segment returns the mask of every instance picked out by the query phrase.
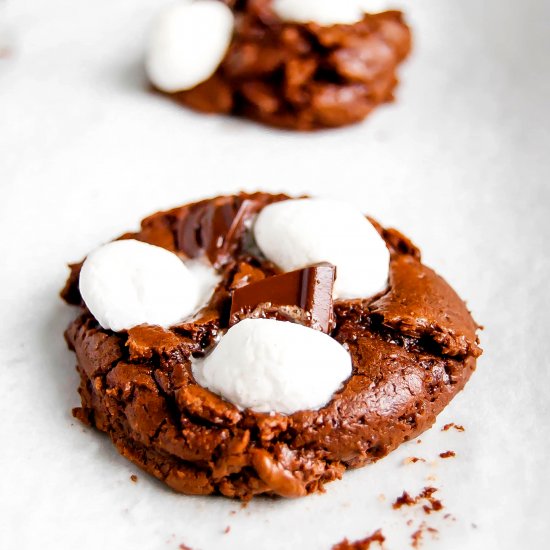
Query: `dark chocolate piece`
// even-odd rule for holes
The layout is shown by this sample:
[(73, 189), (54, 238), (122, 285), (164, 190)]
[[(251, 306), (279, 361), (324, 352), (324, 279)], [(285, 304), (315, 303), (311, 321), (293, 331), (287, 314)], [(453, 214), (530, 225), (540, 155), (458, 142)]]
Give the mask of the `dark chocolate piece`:
[(292, 312), (298, 307), (297, 315), (295, 320), (307, 326), (326, 333), (330, 332), (333, 325), (333, 289), (336, 272), (335, 266), (325, 263), (321, 263), (298, 270), (273, 276), (236, 289), (233, 293), (230, 316), (230, 326), (246, 317), (270, 317), (269, 312), (278, 311), (293, 318)]
[(188, 257), (193, 258), (197, 257), (204, 253), (215, 266), (218, 262), (218, 255), (227, 238), (228, 232), (234, 221), (240, 208), (241, 203), (233, 197), (224, 197), (209, 204), (199, 203), (190, 209), (189, 213), (181, 220), (177, 237), (177, 247), (185, 253)]
[(287, 199), (287, 195), (269, 195), (261, 193), (246, 195), (225, 196), (192, 204), (182, 212), (176, 231), (176, 248), (190, 258), (194, 258), (205, 255), (215, 267), (222, 267), (240, 249), (247, 224), (256, 213), (269, 203)]

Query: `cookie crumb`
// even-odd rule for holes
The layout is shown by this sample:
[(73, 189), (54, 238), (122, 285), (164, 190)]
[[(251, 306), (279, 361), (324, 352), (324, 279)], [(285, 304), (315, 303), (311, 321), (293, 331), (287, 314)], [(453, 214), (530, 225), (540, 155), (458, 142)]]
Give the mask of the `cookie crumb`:
[(224, 530), (224, 534), (228, 534), (231, 530), (231, 526), (228, 525)]
[(456, 456), (456, 453), (454, 451), (450, 450), (449, 450), (439, 454), (440, 457), (444, 459), (454, 457)]
[(130, 476), (130, 480), (135, 483), (138, 481), (138, 476), (136, 474), (133, 474)]
[(192, 548), (191, 548), (186, 545), (182, 543), (179, 546), (179, 550), (192, 550)]
[(415, 504), (416, 500), (411, 497), (406, 491), (403, 491), (403, 494), (395, 500), (395, 501), (392, 505), (393, 510), (394, 509), (398, 509), (402, 507), (403, 506), (411, 506)]
[(378, 543), (381, 545), (384, 543), (385, 539), (380, 529), (379, 529), (373, 533), (365, 538), (357, 541), (351, 542), (346, 538), (332, 547), (332, 550), (369, 550), (372, 543)]
[(398, 497), (392, 505), (392, 509), (399, 509), (404, 506), (412, 506), (418, 504), (420, 501), (425, 500), (429, 503), (423, 505), (423, 509), (426, 514), (430, 514), (442, 510), (444, 506), (441, 501), (433, 497), (433, 494), (438, 490), (433, 487), (426, 487), (415, 497), (411, 497), (405, 490), (400, 497)]
[(460, 432), (464, 432), (466, 430), (465, 429), (462, 425), (458, 425), (454, 423), (449, 423), (444, 425), (441, 431), (447, 431), (452, 428)]
[(432, 538), (437, 538), (438, 530), (432, 527), (427, 526), (425, 522), (422, 522), (419, 527), (416, 531), (412, 533), (411, 538), (411, 545), (414, 549), (419, 548), (426, 532), (430, 533), (432, 536)]
[(411, 546), (414, 548), (419, 548), (423, 536), (423, 532), (421, 528), (418, 528), (411, 536)]
[(442, 503), (439, 500), (435, 499), (432, 501), (430, 501), (430, 505), (423, 505), (423, 509), (425, 513), (429, 515), (433, 512), (435, 512), (440, 511), (443, 507)]
[(419, 462), (426, 462), (426, 460), (422, 458), (413, 456), (414, 457), (408, 457), (404, 459), (404, 464), (407, 464)]

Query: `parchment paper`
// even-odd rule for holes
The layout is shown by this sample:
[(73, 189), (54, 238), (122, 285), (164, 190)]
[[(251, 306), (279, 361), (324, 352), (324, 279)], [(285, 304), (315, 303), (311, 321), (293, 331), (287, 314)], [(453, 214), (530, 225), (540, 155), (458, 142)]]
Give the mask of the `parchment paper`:
[[(422, 549), (481, 549), (546, 548), (548, 536), (550, 339), (548, 333), (550, 126), (550, 3), (540, 0), (419, 0), (405, 4), (415, 33), (415, 52), (404, 67), (396, 103), (379, 109), (366, 123), (350, 128), (314, 134), (296, 134), (266, 129), (248, 122), (195, 114), (147, 92), (141, 62), (147, 26), (161, 2), (152, 0), (113, 0), (101, 2), (50, 0), (7, 3), (3, 23), (11, 36), (10, 55), (0, 59), (0, 548), (5, 549), (177, 549), (182, 543), (196, 550), (255, 549), (328, 549), (345, 536), (354, 541), (382, 528), (388, 550), (409, 548), (411, 535), (423, 521), (440, 532), (425, 534)], [(117, 455), (107, 437), (79, 424), (69, 412), (78, 402), (74, 356), (67, 350), (61, 334), (75, 312), (60, 302), (57, 294), (67, 274), (65, 263), (78, 260), (97, 245), (133, 228), (146, 214), (217, 193), (258, 188), (347, 198), (387, 225), (399, 227), (422, 248), (425, 261), (449, 280), (466, 300), (484, 330), (481, 337), (484, 354), (470, 383), (442, 414), (433, 429), (371, 467), (346, 474), (343, 480), (329, 484), (326, 493), (294, 501), (260, 499), (245, 506), (220, 498), (196, 498), (176, 495)], [(427, 516), (419, 507), (393, 511), (390, 505), (405, 489), (415, 496), (425, 486), (435, 486), (445, 509)], [(440, 431), (448, 421), (464, 425), (466, 432)], [(427, 463), (403, 464), (408, 456), (424, 457)], [(450, 449), (457, 457), (440, 460), (438, 454)]]

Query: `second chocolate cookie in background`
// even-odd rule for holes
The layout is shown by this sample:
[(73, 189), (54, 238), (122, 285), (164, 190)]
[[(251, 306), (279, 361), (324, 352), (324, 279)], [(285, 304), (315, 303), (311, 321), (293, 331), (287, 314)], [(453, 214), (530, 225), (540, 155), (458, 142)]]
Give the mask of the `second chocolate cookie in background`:
[(182, 0), (163, 11), (153, 25), (146, 61), (147, 73), (154, 88), (182, 104), (202, 112), (243, 116), (272, 126), (298, 130), (308, 130), (343, 126), (361, 121), (378, 105), (393, 100), (398, 67), (411, 51), (411, 33), (400, 11), (386, 11), (370, 14), (363, 11), (360, 0)]

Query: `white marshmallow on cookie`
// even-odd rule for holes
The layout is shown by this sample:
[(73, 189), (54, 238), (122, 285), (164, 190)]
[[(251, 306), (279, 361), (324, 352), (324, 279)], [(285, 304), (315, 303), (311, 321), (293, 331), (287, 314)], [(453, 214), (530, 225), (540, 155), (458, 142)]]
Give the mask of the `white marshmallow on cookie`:
[(339, 24), (350, 25), (359, 22), (364, 16), (366, 12), (377, 13), (396, 8), (396, 2), (391, 0), (273, 0), (273, 9), (276, 15), (284, 21), (300, 23), (316, 23), (322, 26), (330, 26)]
[(281, 20), (299, 23), (316, 23), (323, 26), (328, 26), (340, 24), (352, 24), (356, 23), (362, 19), (364, 15), (364, 11), (360, 0), (274, 0), (272, 6), (275, 13)]
[(218, 0), (180, 0), (162, 11), (154, 23), (149, 42), (146, 57), (146, 71), (151, 82), (160, 90), (171, 93), (190, 89), (205, 81), (214, 74), (227, 52), (233, 35), (234, 25), (234, 14), (228, 6)]
[(249, 408), (257, 412), (274, 412), (290, 414), (300, 410), (318, 409), (327, 404), (352, 372), (351, 356), (346, 349), (334, 339), (323, 333), (299, 324), (271, 319), (245, 319), (230, 328), (210, 354), (206, 358), (193, 361), (193, 373), (198, 383), (223, 397), (241, 409)]
[(111, 242), (98, 248), (87, 257), (82, 267), (79, 282), (80, 293), (87, 307), (103, 328), (118, 331), (129, 329), (141, 324), (159, 325), (163, 327), (168, 327), (181, 321), (193, 314), (204, 302), (206, 295), (211, 295), (215, 281), (210, 277), (210, 289), (202, 289), (198, 279), (179, 257), (166, 249), (135, 240), (130, 239)]
[(281, 201), (267, 206), (259, 213), (253, 227), (254, 237), (259, 248), (266, 257), (284, 271), (290, 271), (321, 262), (329, 262), (336, 266), (336, 277), (334, 289), (334, 297), (343, 299), (366, 298), (384, 289), (387, 283), (389, 271), (389, 252), (384, 241), (374, 227), (362, 213), (351, 205), (340, 201), (316, 198)]

